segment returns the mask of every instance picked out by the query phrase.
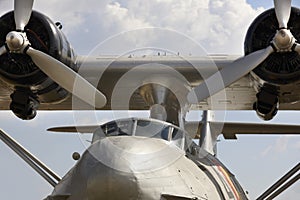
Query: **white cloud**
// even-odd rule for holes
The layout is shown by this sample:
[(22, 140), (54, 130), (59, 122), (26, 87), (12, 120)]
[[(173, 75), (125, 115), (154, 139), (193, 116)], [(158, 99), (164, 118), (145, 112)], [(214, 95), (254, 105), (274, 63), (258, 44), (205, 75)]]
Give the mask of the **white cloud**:
[[(81, 51), (86, 48), (92, 49), (98, 42), (102, 41), (108, 37), (117, 33), (144, 27), (161, 27), (175, 30), (185, 34), (193, 38), (206, 48), (209, 53), (229, 53), (242, 54), (244, 38), (248, 27), (253, 20), (263, 9), (261, 8), (255, 9), (248, 4), (245, 0), (206, 0), (202, 1), (194, 0), (154, 0), (152, 1), (134, 0), (123, 1), (123, 0), (112, 1), (108, 0), (100, 1), (94, 0), (80, 1), (64, 0), (66, 1), (52, 0), (46, 1), (35, 1), (34, 9), (38, 10), (47, 15), (55, 21), (61, 21), (64, 27), (64, 32), (66, 32), (74, 46)], [(0, 11), (12, 7), (11, 1), (3, 1), (1, 6)]]
[(287, 150), (290, 137), (291, 136), (282, 136), (277, 139), (275, 144), (274, 147), (275, 152), (282, 153), (286, 151)]
[(272, 149), (272, 146), (270, 145), (268, 146), (262, 151), (260, 155), (262, 156), (260, 157), (265, 157), (269, 154)]
[(128, 8), (124, 7), (122, 7), (120, 3), (116, 2), (106, 5), (106, 6), (104, 10), (103, 21), (104, 27), (111, 28), (113, 27), (120, 30), (116, 30), (118, 31), (125, 31), (134, 29), (139, 28), (152, 26), (150, 24), (146, 22), (143, 18), (136, 17)]
[(129, 30), (132, 26), (137, 27), (149, 26), (170, 28), (188, 35), (195, 39), (204, 46), (211, 53), (215, 52), (232, 53), (242, 53), (243, 43), (245, 34), (248, 27), (252, 21), (263, 9), (253, 9), (245, 0), (228, 0), (224, 1), (212, 0), (201, 1), (201, 2), (194, 0), (173, 0), (163, 1), (155, 0), (150, 2), (129, 0), (124, 4), (114, 3), (113, 11), (118, 10), (120, 14), (116, 15), (114, 11), (108, 16), (112, 19), (120, 19), (120, 15), (123, 18), (119, 25), (124, 30)]
[(289, 148), (289, 145), (291, 136), (287, 135), (283, 135), (279, 137), (278, 137), (273, 144), (269, 145), (264, 149), (262, 151), (260, 155), (262, 156), (260, 157), (264, 157), (272, 155), (282, 154), (287, 152)]
[(80, 1), (64, 0), (63, 2), (58, 0), (51, 0), (47, 1), (34, 1), (34, 9), (43, 13), (48, 16), (54, 21), (61, 21), (64, 27), (63, 31), (67, 34), (75, 29), (83, 26), (88, 23), (90, 24), (94, 23), (86, 20), (88, 15), (91, 13), (99, 12), (100, 9), (110, 1), (102, 1), (92, 0)]

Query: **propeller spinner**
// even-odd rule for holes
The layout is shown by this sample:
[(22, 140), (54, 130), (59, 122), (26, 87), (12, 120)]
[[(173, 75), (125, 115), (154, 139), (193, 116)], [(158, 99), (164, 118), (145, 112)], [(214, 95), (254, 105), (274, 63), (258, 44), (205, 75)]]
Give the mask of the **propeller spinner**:
[(300, 55), (300, 44), (296, 43), (296, 41), (290, 30), (287, 29), (287, 23), (288, 23), (291, 11), (291, 0), (274, 0), (275, 11), (279, 27), (271, 43), (267, 48), (260, 50), (254, 52), (248, 55), (238, 59), (232, 63), (231, 62), (228, 66), (224, 66), (222, 69), (211, 76), (199, 85), (194, 88), (188, 95), (188, 101), (191, 103), (196, 103), (203, 100), (227, 87), (247, 74), (257, 67), (261, 63), (271, 54), (275, 51), (278, 52), (282, 52), (297, 51)]
[[(8, 51), (15, 53), (24, 53), (30, 56), (32, 60), (44, 73), (61, 86), (74, 95), (85, 102), (97, 108), (103, 107), (106, 103), (106, 97), (96, 88), (77, 73), (61, 62), (46, 54), (40, 51), (30, 47), (30, 42), (27, 38), (24, 28), (28, 23), (32, 12), (33, 0), (14, 0), (14, 15), (16, 27), (16, 31), (12, 31), (7, 34), (6, 41), (6, 47), (4, 46), (0, 47), (0, 56)], [(80, 88), (80, 90), (74, 90), (74, 84)]]

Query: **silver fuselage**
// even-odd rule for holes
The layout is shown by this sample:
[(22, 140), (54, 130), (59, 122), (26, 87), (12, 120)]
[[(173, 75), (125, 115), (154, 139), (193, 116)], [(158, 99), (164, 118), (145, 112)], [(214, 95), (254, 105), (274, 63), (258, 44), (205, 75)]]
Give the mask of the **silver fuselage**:
[[(153, 130), (154, 126), (149, 127), (156, 133), (149, 133), (149, 135), (157, 135), (153, 137), (140, 136), (139, 128), (133, 127), (135, 134), (131, 135), (126, 134), (128, 129), (121, 131), (122, 128), (117, 130), (123, 135), (117, 135), (105, 137), (94, 137), (94, 141), (74, 167), (67, 173), (56, 187), (51, 195), (47, 197), (47, 200), (56, 199), (78, 200), (123, 199), (144, 199), (148, 200), (167, 199), (246, 199), (243, 191), (232, 175), (228, 171), (215, 157), (208, 153), (203, 153), (199, 147), (194, 143), (187, 144), (188, 139), (183, 139), (187, 136), (181, 133), (172, 126), (172, 130), (163, 122), (163, 131)], [(134, 124), (140, 124), (132, 120)], [(165, 132), (166, 126), (169, 131)], [(156, 137), (160, 134), (162, 138)]]

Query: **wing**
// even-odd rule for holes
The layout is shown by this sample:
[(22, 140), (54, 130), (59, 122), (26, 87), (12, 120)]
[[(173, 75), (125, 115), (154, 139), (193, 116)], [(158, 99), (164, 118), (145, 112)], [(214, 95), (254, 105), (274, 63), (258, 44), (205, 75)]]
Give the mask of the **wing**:
[[(192, 87), (202, 82), (204, 78), (219, 70), (226, 64), (235, 60), (236, 56), (223, 56), (203, 57), (183, 57), (161, 56), (133, 58), (90, 58), (84, 61), (79, 71), (85, 78), (91, 82), (97, 82), (98, 89), (104, 93), (107, 98), (108, 102), (104, 109), (125, 110), (129, 109), (136, 110), (148, 110), (149, 106), (144, 101), (140, 93), (139, 89), (149, 77), (161, 76), (165, 79), (172, 79), (175, 77)], [(209, 101), (211, 99), (206, 99), (192, 106), (192, 109), (199, 109), (203, 110), (212, 109), (214, 104), (215, 108), (224, 108), (224, 104), (228, 105), (227, 109), (242, 109), (247, 110), (252, 109), (253, 102), (255, 101), (255, 92), (252, 86), (248, 75), (226, 88), (226, 93), (227, 97), (223, 99), (218, 99), (217, 103)], [(98, 75), (101, 78), (94, 77)]]
[[(290, 1), (282, 3), (275, 2), (275, 9), (271, 9), (264, 12), (255, 19), (249, 28), (245, 40), (245, 56), (240, 58), (227, 56), (199, 57), (167, 56), (168, 55), (156, 56), (98, 57), (92, 58), (76, 57), (70, 44), (58, 26), (46, 16), (32, 10), (32, 1), (27, 1), (24, 5), (16, 1), (14, 11), (6, 14), (0, 18), (0, 24), (7, 24), (1, 27), (0, 54), (1, 67), (0, 71), (1, 81), (11, 84), (7, 90), (4, 83), (0, 83), (0, 109), (11, 109), (19, 117), (23, 119), (32, 119), (36, 114), (37, 106), (41, 110), (88, 110), (93, 108), (108, 110), (148, 110), (150, 105), (161, 104), (168, 105), (169, 109), (176, 104), (181, 106), (182, 100), (190, 104), (189, 109), (215, 110), (219, 109), (238, 110), (250, 110), (254, 108), (259, 116), (266, 120), (272, 119), (276, 114), (278, 109), (291, 110), (300, 110), (299, 71), (300, 56), (299, 33), (299, 9), (291, 7)], [(153, 92), (152, 88), (162, 84), (167, 83)], [(170, 90), (168, 86), (172, 86), (174, 90)], [(183, 93), (181, 88), (187, 89)], [(147, 86), (148, 91), (143, 91)], [(156, 80), (161, 81), (157, 85)]]
[[(246, 135), (251, 135), (255, 134), (260, 135), (277, 135), (284, 134), (299, 135), (300, 133), (300, 127), (299, 125), (281, 124), (272, 124), (252, 123), (230, 122), (224, 122), (226, 123), (218, 122), (210, 122), (212, 130), (220, 130), (222, 133), (225, 139), (237, 139), (237, 134)], [(200, 138), (202, 125), (203, 125), (202, 122), (188, 122), (185, 126), (186, 130), (190, 133), (194, 132), (196, 130), (197, 132), (195, 138)], [(196, 134), (191, 134), (194, 135)]]
[[(221, 56), (195, 57), (184, 58), (168, 56), (141, 57), (137, 58), (127, 57), (122, 58), (108, 57), (101, 57), (89, 58), (81, 57), (77, 60), (81, 67), (79, 68), (78, 73), (99, 89), (107, 98), (107, 103), (104, 107), (98, 109), (107, 110), (148, 110), (149, 106), (145, 102), (139, 91), (139, 87), (144, 84), (144, 80), (152, 76), (159, 74), (167, 79), (171, 77), (167, 74), (177, 73), (179, 78), (184, 80), (192, 87), (197, 85), (203, 82), (203, 77), (207, 77), (214, 73), (235, 60), (238, 56)], [(233, 83), (225, 89), (226, 96), (218, 96), (221, 92), (213, 96), (191, 105), (191, 110), (215, 110), (219, 109), (238, 110), (253, 110), (253, 104), (256, 100), (256, 92), (252, 75), (248, 74)], [(70, 95), (65, 99), (57, 103), (41, 102), (39, 110), (51, 110), (92, 109), (89, 105), (74, 96)], [(0, 81), (0, 107), (3, 111), (9, 109), (10, 101), (10, 96), (13, 92), (13, 88), (11, 88), (4, 82)], [(296, 101), (292, 104), (289, 102), (284, 102), (280, 104), (280, 110), (300, 110), (300, 103)], [(294, 99), (300, 96), (300, 91), (296, 90), (287, 98)]]
[[(167, 74), (177, 73), (180, 79), (184, 79), (191, 87), (195, 86), (202, 82), (204, 76), (208, 76), (220, 69), (226, 64), (232, 62), (237, 56), (225, 56), (204, 57), (195, 57), (183, 58), (168, 56), (159, 57), (159, 56), (150, 57), (130, 58), (131, 57), (121, 58), (108, 57), (86, 58), (82, 57), (77, 60), (81, 66), (77, 72), (94, 85), (97, 85), (97, 88), (104, 93), (107, 98), (107, 104), (101, 109), (106, 110), (148, 110), (149, 106), (145, 102), (139, 92), (138, 88), (144, 84), (144, 80), (150, 77), (159, 74), (165, 76), (165, 80), (171, 77)], [(247, 110), (252, 109), (252, 105), (255, 100), (255, 92), (249, 79), (249, 74), (226, 88), (226, 98), (220, 99), (214, 103), (215, 108), (223, 108), (226, 103), (227, 109), (240, 110)], [(74, 96), (70, 95), (65, 100), (58, 103), (41, 102), (39, 110), (71, 110), (75, 106), (71, 104), (77, 101), (78, 106), (77, 109), (89, 109), (89, 106)], [(13, 93), (13, 89), (3, 82), (0, 82), (0, 109), (9, 109), (10, 99), (10, 94)], [(209, 98), (192, 105), (192, 109), (208, 110), (214, 108)], [(128, 102), (124, 103), (124, 99), (119, 97), (127, 97)], [(129, 97), (128, 92), (132, 94)]]
[[(129, 57), (118, 58), (112, 57), (81, 58), (77, 61), (82, 64), (79, 70), (81, 75), (95, 85), (97, 85), (98, 90), (103, 92), (107, 98), (107, 105), (101, 109), (108, 110), (148, 110), (149, 106), (145, 102), (139, 91), (139, 87), (145, 83), (145, 80), (158, 75), (162, 76), (166, 79), (176, 78), (181, 79), (191, 87), (198, 85), (205, 79), (218, 71), (222, 70), (225, 66), (229, 67), (239, 56), (219, 55), (214, 56), (200, 57), (175, 57), (171, 56)], [(227, 87), (222, 91), (213, 96), (191, 105), (191, 110), (216, 110), (225, 108), (228, 110), (253, 110), (253, 103), (257, 101), (256, 95), (258, 88), (255, 87), (260, 83), (253, 78), (251, 74), (247, 74)], [(284, 110), (300, 110), (300, 104), (298, 101), (300, 94), (299, 90), (289, 85), (285, 85), (282, 92), (279, 109)], [(52, 105), (54, 110), (56, 106), (60, 109), (70, 109), (71, 101), (71, 97), (60, 105)], [(73, 97), (76, 102), (80, 102), (80, 105), (85, 105), (85, 103)], [(52, 108), (48, 104), (46, 108), (40, 107), (43, 109)], [(220, 94), (225, 91), (225, 96)], [(86, 105), (82, 108), (88, 108)]]

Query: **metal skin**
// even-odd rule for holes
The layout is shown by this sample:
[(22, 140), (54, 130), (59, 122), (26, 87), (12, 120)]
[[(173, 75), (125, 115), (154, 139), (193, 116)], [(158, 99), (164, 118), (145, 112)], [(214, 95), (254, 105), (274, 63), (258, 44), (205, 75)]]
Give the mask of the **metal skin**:
[(292, 49), (293, 45), (296, 41), (290, 30), (286, 29), (282, 29), (278, 30), (273, 40), (274, 40), (273, 44), (278, 51), (281, 52), (287, 52), (292, 51)]
[[(207, 112), (203, 114), (202, 127), (199, 122), (188, 125), (199, 126), (200, 146), (193, 141), (188, 133), (173, 125), (159, 120), (149, 119), (132, 118), (113, 121), (99, 126), (67, 127), (59, 127), (48, 129), (52, 131), (67, 132), (73, 132), (82, 131), (86, 133), (93, 133), (92, 145), (84, 153), (76, 165), (61, 179), (50, 169), (6, 133), (0, 129), (0, 139), (19, 155), (29, 165), (47, 181), (54, 186), (54, 191), (44, 200), (52, 200), (119, 199), (164, 199), (168, 200), (189, 199), (247, 199), (243, 190), (234, 177), (218, 159), (210, 153), (205, 150), (209, 143), (212, 147), (206, 149), (210, 151), (215, 144), (211, 135), (211, 125), (216, 127), (223, 123), (213, 121), (214, 112)], [(295, 125), (287, 125), (236, 123), (224, 123), (223, 136), (228, 139), (236, 139), (235, 134), (299, 134), (300, 127)], [(189, 132), (194, 129), (188, 128)], [(292, 184), (293, 180), (287, 184)]]
[[(259, 69), (258, 65), (273, 55), (300, 52), (300, 47), (295, 41), (298, 37), (294, 29), (288, 30), (299, 20), (292, 17), (295, 11), (291, 10), (291, 1), (274, 0), (276, 16), (272, 14), (272, 19), (279, 23), (278, 30), (272, 30), (272, 36), (267, 44), (253, 51), (241, 58), (224, 56), (198, 57), (183, 59), (171, 56), (135, 57), (127, 57), (121, 58), (102, 56), (93, 58), (77, 57), (76, 62), (71, 48), (65, 37), (61, 38), (63, 34), (55, 24), (43, 15), (32, 12), (32, 0), (21, 1), (15, 0), (14, 18), (5, 18), (5, 22), (16, 21), (16, 27), (10, 28), (6, 41), (0, 48), (0, 55), (6, 54), (17, 53), (21, 56), (26, 56), (38, 68), (33, 75), (25, 70), (20, 77), (3, 72), (0, 82), (0, 109), (9, 109), (14, 111), (19, 108), (15, 105), (20, 103), (24, 107), (31, 107), (24, 99), (33, 98), (38, 105), (28, 109), (22, 109), (23, 113), (33, 113), (25, 111), (34, 109), (45, 110), (89, 110), (93, 109), (114, 110), (151, 110), (152, 117), (164, 119), (182, 127), (181, 117), (186, 111), (181, 101), (173, 101), (166, 107), (162, 109), (160, 96), (149, 96), (155, 98), (154, 102), (147, 97), (149, 86), (154, 90), (161, 90), (163, 96), (175, 94), (157, 86), (151, 85), (143, 85), (145, 80), (150, 78), (144, 76), (147, 70), (161, 75), (161, 70), (156, 69), (155, 65), (166, 65), (182, 74), (187, 80), (186, 84), (189, 91), (188, 97), (190, 110), (201, 110), (224, 109), (224, 103), (227, 110), (256, 110), (258, 115), (264, 120), (270, 120), (275, 116), (278, 110), (300, 110), (300, 104), (298, 87), (300, 82), (298, 75), (289, 80), (290, 74), (277, 75), (269, 74), (274, 82), (264, 79), (264, 76), (253, 71)], [(27, 29), (32, 19), (43, 19), (42, 27), (56, 27), (42, 32), (58, 32), (52, 36), (58, 45), (52, 46), (60, 50), (68, 49), (66, 52), (62, 51), (63, 55), (54, 56), (43, 48), (39, 49), (34, 46), (34, 38)], [(129, 71), (137, 74), (134, 80), (123, 85), (124, 90), (131, 90), (130, 86), (134, 84), (138, 85), (139, 89), (133, 91), (129, 104), (122, 104), (122, 98), (113, 98), (113, 92), (118, 81)], [(274, 94), (275, 98), (264, 102), (255, 97), (266, 84), (276, 87)], [(24, 94), (24, 87), (27, 92), (20, 101), (14, 101), (9, 97), (16, 87), (23, 89), (16, 92)], [(226, 97), (220, 99), (212, 105), (210, 96), (225, 88), (226, 92)], [(132, 72), (134, 67), (145, 64), (152, 65), (148, 69), (143, 69)], [(14, 113), (22, 119), (32, 119), (31, 115)], [(212, 67), (208, 61), (212, 59), (218, 69), (210, 72)], [(178, 116), (165, 114), (171, 111), (181, 112)], [(174, 81), (163, 73), (161, 80)], [(82, 77), (77, 73), (79, 66), (86, 76)], [(261, 102), (268, 104), (266, 112), (260, 112), (264, 106)], [(101, 77), (95, 86), (88, 84)], [(22, 57), (19, 62), (28, 64), (27, 60)], [(73, 108), (73, 102), (79, 102), (80, 106)], [(207, 79), (197, 72), (198, 70), (207, 75)], [(272, 27), (275, 23), (267, 23), (266, 28)], [(289, 20), (295, 23), (287, 26)], [(261, 34), (266, 29), (262, 27)], [(39, 41), (37, 46), (43, 45)], [(274, 60), (277, 64), (282, 62)], [(286, 62), (296, 63), (291, 60)], [(68, 73), (68, 79), (64, 78)], [(9, 83), (9, 89), (5, 84)], [(74, 95), (68, 95), (68, 91)], [(77, 83), (74, 88), (73, 82)], [(39, 32), (34, 29), (30, 31)], [(192, 61), (193, 65), (187, 61)]]
[(24, 30), (24, 29), (28, 22), (29, 21), (32, 10), (33, 4), (33, 0), (21, 0), (23, 1), (18, 0), (14, 0), (14, 10), (15, 10), (14, 14), (16, 26), (16, 30), (21, 31), (19, 30)]
[[(69, 200), (82, 199), (88, 199), (90, 200), (103, 199), (160, 199), (161, 193), (174, 194), (191, 198), (196, 197), (205, 197), (208, 193), (208, 185), (211, 185), (207, 179), (201, 182), (195, 178), (204, 176), (197, 167), (190, 162), (179, 149), (173, 148), (169, 146), (162, 140), (139, 137), (117, 136), (115, 137), (102, 139), (95, 143), (83, 154), (82, 158), (76, 166), (62, 179), (62, 183), (57, 185), (52, 195), (71, 194)], [(167, 153), (161, 156), (178, 155), (179, 158), (167, 166), (161, 166), (160, 160), (140, 160), (144, 163), (138, 163), (138, 160), (126, 156), (126, 153), (120, 153), (116, 154), (111, 150), (115, 144), (126, 152), (136, 155), (140, 155), (152, 153), (158, 149), (163, 148)], [(110, 167), (98, 160), (106, 159), (110, 160)], [(179, 171), (183, 172), (189, 170), (188, 176), (182, 178)], [(209, 193), (210, 197), (214, 199), (218, 199), (217, 193)], [(190, 185), (185, 184), (185, 180), (194, 183)], [(118, 170), (122, 168), (125, 172)], [(142, 173), (137, 171), (146, 171)], [(193, 190), (189, 188), (193, 186)], [(151, 169), (153, 166), (155, 170)]]
[[(222, 164), (217, 159), (207, 152), (200, 150), (199, 146), (193, 143), (186, 150), (180, 148), (171, 141), (167, 141), (161, 138), (150, 138), (156, 130), (152, 130), (147, 137), (138, 136), (138, 131), (135, 136), (110, 136), (97, 139), (94, 132), (94, 140), (91, 146), (87, 149), (78, 162), (62, 179), (54, 189), (53, 193), (44, 200), (57, 200), (62, 197), (69, 200), (89, 200), (110, 199), (114, 200), (123, 199), (145, 199), (149, 200), (166, 199), (247, 199), (243, 191), (233, 185), (239, 185)], [(155, 121), (163, 125), (169, 124), (168, 123)]]
[[(150, 107), (151, 116), (158, 119), (129, 119), (110, 122), (99, 127), (94, 133), (91, 145), (83, 154), (76, 165), (56, 184), (52, 193), (44, 200), (89, 200), (110, 199), (115, 200), (122, 199), (143, 199), (150, 200), (164, 199), (168, 200), (185, 199), (226, 199), (238, 200), (247, 199), (246, 195), (234, 177), (215, 156), (216, 152), (215, 147), (218, 132), (214, 135), (212, 131), (213, 120), (212, 113), (206, 112), (202, 121), (203, 125), (200, 136), (200, 146), (196, 144), (184, 129), (185, 116), (187, 101), (186, 97), (191, 85), (181, 81), (179, 85), (189, 85), (183, 89), (183, 96), (174, 96), (169, 88), (172, 84), (154, 84), (150, 82), (157, 82), (151, 78), (145, 86), (140, 88), (140, 93)], [(29, 21), (32, 10), (32, 0), (23, 1), (15, 0), (15, 14), (16, 30), (7, 34), (5, 47), (0, 47), (0, 55), (8, 52), (13, 53), (27, 54), (38, 67), (48, 76), (74, 95), (89, 104), (94, 105), (96, 100), (96, 107), (102, 107), (106, 105), (106, 96), (77, 73), (71, 70), (68, 66), (45, 53), (30, 46), (30, 42), (27, 38), (26, 32), (22, 32)], [(287, 29), (287, 22), (289, 18), (290, 4), (275, 0), (275, 8), (279, 24), (283, 29), (278, 31), (273, 40), (273, 46), (269, 46), (222, 66), (221, 70), (210, 77), (195, 88), (196, 95), (202, 100), (215, 93), (246, 75), (274, 51), (283, 52), (294, 50), (298, 51), (298, 47), (293, 36)], [(214, 85), (215, 79), (219, 80), (220, 76), (224, 79), (224, 84)], [(81, 85), (82, 91), (72, 90), (76, 82)], [(203, 86), (206, 82), (213, 86), (208, 90)], [(194, 102), (192, 98), (191, 93), (188, 97), (190, 102)], [(19, 148), (11, 142), (12, 149)], [(160, 120), (166, 120), (174, 124), (168, 123)], [(165, 77), (158, 77), (159, 81)], [(97, 97), (93, 97), (96, 92)], [(170, 109), (168, 105), (173, 105)], [(168, 59), (168, 63), (172, 62)]]
[(279, 24), (279, 28), (287, 28), (287, 24), (289, 20), (290, 14), (291, 0), (284, 0), (286, 1), (278, 0), (274, 0), (275, 9), (276, 13), (277, 20)]
[(26, 34), (19, 32), (13, 31), (9, 33), (8, 33), (6, 37), (6, 43), (11, 52), (23, 52), (25, 47), (30, 44), (27, 38)]

